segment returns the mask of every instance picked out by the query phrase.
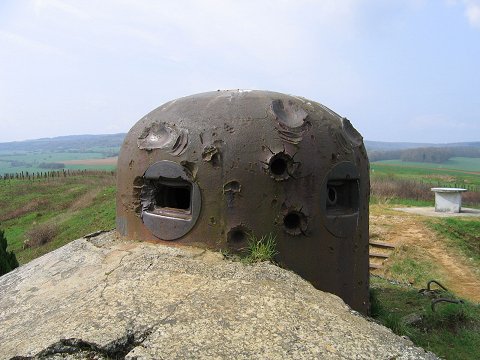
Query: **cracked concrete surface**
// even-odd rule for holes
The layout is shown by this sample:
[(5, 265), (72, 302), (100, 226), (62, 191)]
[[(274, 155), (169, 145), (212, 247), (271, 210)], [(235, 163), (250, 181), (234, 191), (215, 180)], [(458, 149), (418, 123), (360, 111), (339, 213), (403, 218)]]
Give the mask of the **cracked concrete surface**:
[(389, 330), (360, 316), (348, 308), (338, 297), (317, 290), (295, 274), (267, 263), (248, 265), (224, 260), (221, 254), (194, 248), (169, 247), (155, 244), (120, 241), (113, 231), (88, 239), (80, 239), (35, 260), (0, 278), (0, 358), (77, 359), (173, 359), (177, 358), (296, 359), (436, 359), (433, 355), (413, 346), (411, 342), (395, 335)]

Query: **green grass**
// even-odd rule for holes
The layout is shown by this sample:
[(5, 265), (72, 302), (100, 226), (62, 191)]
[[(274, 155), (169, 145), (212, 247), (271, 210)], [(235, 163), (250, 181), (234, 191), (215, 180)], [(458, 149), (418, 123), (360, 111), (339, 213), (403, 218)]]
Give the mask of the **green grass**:
[(393, 255), (397, 257), (389, 259), (393, 263), (389, 270), (395, 279), (405, 283), (421, 284), (425, 284), (434, 277), (435, 279), (439, 279), (439, 276), (431, 276), (438, 272), (434, 263), (414, 257), (413, 250), (410, 254), (407, 249), (407, 253), (403, 255)]
[[(34, 181), (20, 180), (0, 181), (0, 202), (5, 205), (0, 208), (0, 228), (4, 229), (8, 241), (9, 249), (14, 251), (20, 263), (25, 263), (35, 258), (96, 230), (111, 229), (115, 226), (115, 177), (108, 173), (103, 174), (64, 177), (47, 180), (43, 179)], [(59, 231), (51, 242), (37, 248), (22, 249), (28, 231), (38, 225), (46, 222), (55, 223)]]
[(276, 236), (269, 234), (263, 236), (259, 239), (253, 235), (249, 235), (247, 254), (242, 260), (247, 263), (252, 263), (265, 261), (269, 261), (273, 262), (274, 257), (277, 253), (276, 248)]
[(476, 263), (478, 268), (480, 265), (480, 221), (477, 219), (473, 220), (456, 218), (444, 218), (440, 219), (433, 219), (428, 222), (429, 227), (445, 238), (447, 240), (447, 244), (459, 250), (462, 254)]
[(372, 178), (379, 177), (396, 178), (419, 181), (434, 186), (459, 186), (463, 187), (474, 186), (480, 186), (480, 176), (477, 174), (470, 174), (467, 172), (460, 170), (455, 171), (451, 170), (434, 168), (430, 168), (424, 163), (418, 163), (418, 167), (410, 167), (399, 161), (395, 161), (391, 164), (387, 164), (383, 162), (375, 162), (370, 164)]
[(418, 167), (432, 169), (451, 169), (467, 171), (480, 172), (480, 158), (454, 157), (443, 163), (437, 163), (415, 162), (404, 162), (400, 160), (384, 160), (375, 162), (375, 164), (384, 164), (400, 166), (407, 167)]
[[(435, 353), (443, 358), (463, 360), (480, 358), (480, 306), (467, 302), (462, 305), (442, 303), (437, 304), (433, 312), (431, 308), (431, 297), (419, 293), (417, 289), (410, 287), (392, 284), (382, 279), (371, 277), (371, 316), (384, 325), (390, 328), (399, 335), (408, 336), (415, 344)], [(444, 297), (455, 298), (451, 293), (440, 293)], [(416, 317), (418, 321), (411, 323), (406, 319)]]

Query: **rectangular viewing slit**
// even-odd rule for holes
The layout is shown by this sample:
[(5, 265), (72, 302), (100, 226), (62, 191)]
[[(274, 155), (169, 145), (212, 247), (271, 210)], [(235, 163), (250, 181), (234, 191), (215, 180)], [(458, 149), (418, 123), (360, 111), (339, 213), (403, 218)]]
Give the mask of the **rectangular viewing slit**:
[(192, 186), (188, 181), (180, 180), (159, 180), (155, 185), (155, 194), (154, 192), (155, 206), (157, 209), (166, 208), (172, 210), (191, 211), (191, 202)]
[(358, 179), (345, 179), (341, 180), (331, 180), (327, 182), (326, 211), (330, 214), (351, 214), (357, 212), (359, 207), (359, 186)]

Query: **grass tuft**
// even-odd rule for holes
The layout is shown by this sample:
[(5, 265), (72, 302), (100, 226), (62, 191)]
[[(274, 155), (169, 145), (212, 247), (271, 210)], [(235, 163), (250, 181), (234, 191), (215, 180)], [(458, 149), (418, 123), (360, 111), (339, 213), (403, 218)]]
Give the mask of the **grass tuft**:
[(242, 259), (245, 263), (252, 263), (265, 261), (269, 261), (273, 262), (274, 257), (277, 253), (276, 248), (276, 236), (271, 234), (263, 236), (259, 239), (253, 235), (249, 236), (247, 252), (247, 256)]

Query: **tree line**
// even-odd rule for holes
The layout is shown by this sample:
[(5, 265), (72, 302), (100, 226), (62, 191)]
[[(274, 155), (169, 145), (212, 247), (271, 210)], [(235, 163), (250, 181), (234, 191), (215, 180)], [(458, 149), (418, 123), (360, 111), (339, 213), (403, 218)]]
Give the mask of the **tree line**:
[(371, 151), (367, 154), (371, 162), (383, 160), (399, 160), (407, 162), (418, 162), (439, 163), (443, 163), (453, 157), (461, 157), (480, 158), (480, 148), (474, 147), (422, 147), (418, 148), (397, 150), (384, 150), (386, 151), (379, 150)]

